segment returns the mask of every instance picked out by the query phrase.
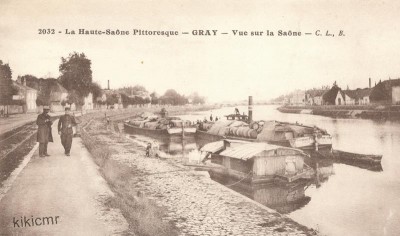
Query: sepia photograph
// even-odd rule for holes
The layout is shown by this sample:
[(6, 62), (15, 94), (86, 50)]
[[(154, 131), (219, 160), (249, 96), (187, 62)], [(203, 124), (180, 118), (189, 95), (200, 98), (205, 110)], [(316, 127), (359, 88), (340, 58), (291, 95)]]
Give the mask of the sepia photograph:
[(392, 0), (326, 0), (320, 1), (298, 0), (272, 1), (184, 0), (157, 1), (141, 0), (0, 0), (0, 235), (48, 235), (201, 236), (244, 235), (315, 236), (400, 236), (400, 55), (400, 2)]

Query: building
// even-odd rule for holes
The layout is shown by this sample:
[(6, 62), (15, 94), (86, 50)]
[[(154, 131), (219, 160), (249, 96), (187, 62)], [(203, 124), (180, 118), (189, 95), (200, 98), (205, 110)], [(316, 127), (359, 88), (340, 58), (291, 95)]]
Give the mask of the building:
[(374, 104), (400, 104), (400, 79), (391, 79), (384, 81), (380, 81), (372, 90), (370, 96), (370, 102)]
[(63, 111), (64, 111), (64, 107), (63, 102), (67, 100), (68, 95), (68, 91), (60, 84), (56, 81), (48, 81), (51, 83), (48, 83), (50, 93), (49, 95), (50, 109), (52, 112)]
[[(345, 102), (346, 97), (345, 93), (341, 90), (338, 90), (336, 94), (335, 100), (333, 105), (343, 105), (347, 104)], [(350, 99), (347, 95), (348, 99), (349, 101)]]
[(317, 89), (314, 89), (306, 91), (306, 104), (309, 105), (323, 105), (323, 95), (329, 90)]
[(37, 90), (36, 104), (40, 106), (44, 106), (45, 105), (49, 106), (52, 112), (60, 111), (64, 111), (64, 103), (67, 99), (68, 95), (68, 91), (59, 83), (57, 79), (52, 78), (44, 79), (40, 78), (40, 79), (30, 75), (18, 77), (17, 81), (20, 81), (21, 84), (24, 83), (29, 87)]
[(93, 95), (94, 94), (90, 93), (84, 98), (84, 104), (82, 108), (82, 109), (87, 110), (93, 110)]
[(370, 104), (370, 96), (372, 89), (368, 88), (360, 89), (359, 88), (355, 90), (352, 90), (352, 93), (355, 100), (355, 105), (366, 105)]
[(392, 96), (392, 104), (396, 105), (400, 105), (400, 85), (393, 85), (392, 88), (392, 92), (391, 90)]
[(37, 110), (36, 102), (38, 90), (26, 86), (26, 81), (23, 81), (22, 84), (17, 82), (13, 81), (13, 86), (17, 89), (18, 93), (18, 94), (13, 96), (13, 100), (18, 100), (22, 101), (21, 112), (25, 113), (30, 112), (36, 112)]
[(292, 98), (291, 96), (290, 103), (291, 105), (302, 106), (306, 105), (306, 96), (305, 91), (301, 90), (297, 90), (292, 93)]

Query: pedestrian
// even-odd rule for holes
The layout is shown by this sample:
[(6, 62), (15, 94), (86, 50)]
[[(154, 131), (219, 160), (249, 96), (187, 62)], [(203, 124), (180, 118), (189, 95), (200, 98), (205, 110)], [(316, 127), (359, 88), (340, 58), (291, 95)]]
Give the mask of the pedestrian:
[(216, 116), (215, 121), (218, 121), (219, 118), (217, 117)]
[(150, 153), (152, 146), (152, 145), (149, 141), (146, 148), (146, 157), (150, 157)]
[(213, 117), (211, 113), (210, 117), (210, 121), (213, 121)]
[(70, 156), (70, 152), (72, 144), (73, 132), (73, 126), (76, 126), (77, 124), (73, 115), (72, 117), (70, 113), (71, 112), (69, 107), (65, 107), (65, 114), (60, 117), (58, 124), (58, 132), (60, 136), (62, 145), (63, 145), (65, 152), (65, 156)]
[(38, 125), (37, 140), (38, 143), (39, 141), (39, 156), (41, 157), (50, 156), (47, 152), (48, 141), (49, 142), (53, 142), (52, 132), (51, 131), (51, 127), (52, 123), (50, 115), (48, 114), (50, 109), (48, 105), (43, 107), (43, 112), (37, 116), (36, 124)]

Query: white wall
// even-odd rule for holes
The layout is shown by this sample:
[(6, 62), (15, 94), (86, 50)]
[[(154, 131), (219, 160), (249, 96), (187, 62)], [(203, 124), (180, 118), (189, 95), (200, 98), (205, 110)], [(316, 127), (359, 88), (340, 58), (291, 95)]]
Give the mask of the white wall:
[(400, 86), (393, 86), (392, 89), (392, 104), (400, 104)]

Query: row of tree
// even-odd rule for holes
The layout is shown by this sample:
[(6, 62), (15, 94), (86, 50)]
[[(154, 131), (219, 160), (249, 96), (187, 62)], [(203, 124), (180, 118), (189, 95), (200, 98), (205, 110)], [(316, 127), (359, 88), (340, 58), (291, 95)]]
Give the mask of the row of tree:
[[(58, 79), (52, 78), (44, 79), (36, 77), (32, 75), (25, 75), (18, 78), (22, 81), (26, 81), (26, 85), (39, 91), (38, 96), (36, 101), (37, 105), (50, 105), (50, 92), (58, 82), (68, 91), (68, 96), (66, 100), (62, 101), (62, 105), (69, 104), (75, 104), (78, 108), (84, 105), (84, 98), (90, 93), (92, 93), (94, 102), (100, 104), (112, 105), (121, 102), (125, 107), (129, 105), (148, 104), (150, 103), (155, 104), (185, 105), (190, 101), (194, 104), (204, 104), (206, 98), (199, 96), (196, 92), (188, 97), (180, 94), (172, 89), (167, 90), (162, 96), (158, 96), (155, 92), (149, 94), (145, 87), (139, 85), (121, 88), (112, 92), (108, 90), (105, 101), (101, 87), (95, 82), (93, 82), (91, 66), (91, 60), (87, 58), (85, 54), (75, 52), (64, 58), (62, 56), (59, 68), (60, 75)], [(0, 61), (0, 105), (12, 104), (12, 96), (16, 94), (16, 90), (12, 85), (12, 72), (10, 66)]]

